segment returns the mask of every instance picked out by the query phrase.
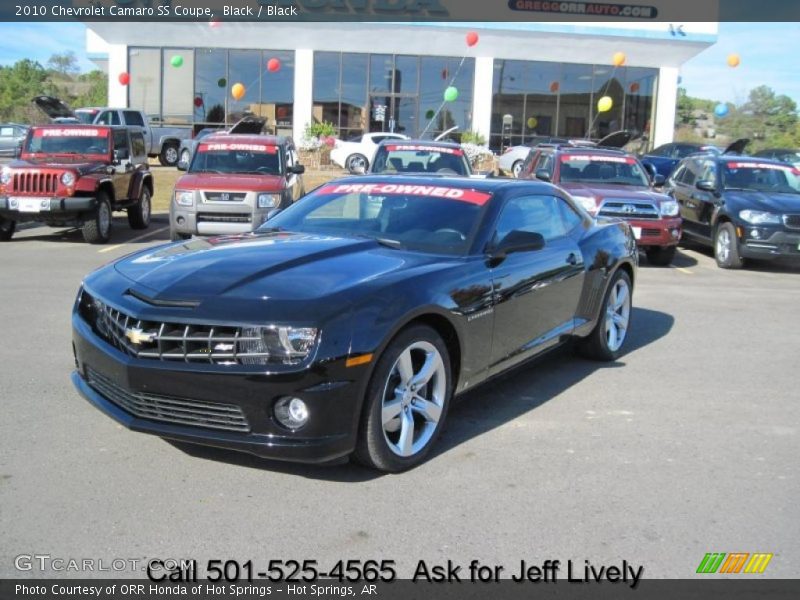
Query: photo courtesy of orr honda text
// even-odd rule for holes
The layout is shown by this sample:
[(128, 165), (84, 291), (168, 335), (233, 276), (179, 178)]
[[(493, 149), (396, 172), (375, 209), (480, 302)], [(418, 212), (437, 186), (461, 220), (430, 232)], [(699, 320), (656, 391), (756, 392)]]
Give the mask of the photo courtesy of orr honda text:
[(0, 378), (5, 415), (0, 426), (0, 600), (342, 598), (466, 600), (547, 598), (796, 598), (800, 593), (800, 512), (797, 299), (800, 295), (800, 80), (794, 67), (800, 46), (800, 6), (776, 0), (237, 0), (40, 0), (0, 5)]

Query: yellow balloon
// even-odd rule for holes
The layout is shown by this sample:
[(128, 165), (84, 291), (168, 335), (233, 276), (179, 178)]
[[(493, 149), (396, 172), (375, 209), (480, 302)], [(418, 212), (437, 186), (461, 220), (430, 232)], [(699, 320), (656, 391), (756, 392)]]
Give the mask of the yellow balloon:
[(598, 112), (606, 112), (610, 110), (613, 106), (613, 101), (611, 97), (607, 96), (603, 96), (598, 100), (597, 105)]
[(527, 124), (529, 129), (533, 129), (537, 126), (538, 122), (536, 118), (535, 117), (531, 117), (527, 120)]
[(739, 66), (741, 60), (739, 55), (734, 53), (730, 54), (727, 58), (727, 63), (730, 67), (735, 68)]
[(231, 89), (231, 93), (232, 97), (236, 100), (240, 100), (244, 96), (246, 92), (245, 86), (240, 83), (235, 83)]
[(626, 55), (622, 52), (616, 52), (613, 56), (612, 62), (615, 67), (619, 67), (624, 65), (626, 61)]

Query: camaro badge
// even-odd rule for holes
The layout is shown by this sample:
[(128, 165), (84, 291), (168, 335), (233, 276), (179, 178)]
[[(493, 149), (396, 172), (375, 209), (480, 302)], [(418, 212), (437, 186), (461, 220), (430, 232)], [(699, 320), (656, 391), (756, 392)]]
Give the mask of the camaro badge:
[(146, 332), (139, 328), (125, 329), (125, 336), (132, 344), (136, 345), (153, 342), (156, 336), (155, 332)]

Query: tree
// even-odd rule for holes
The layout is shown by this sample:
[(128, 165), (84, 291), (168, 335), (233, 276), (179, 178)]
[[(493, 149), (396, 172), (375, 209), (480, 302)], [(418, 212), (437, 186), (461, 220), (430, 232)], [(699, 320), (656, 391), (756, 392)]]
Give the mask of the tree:
[(75, 86), (77, 92), (71, 101), (76, 107), (85, 106), (105, 106), (108, 101), (108, 79), (106, 74), (99, 70), (95, 70), (88, 73), (84, 73), (78, 76)]
[(52, 54), (47, 63), (47, 67), (63, 75), (76, 75), (79, 71), (77, 58), (74, 52), (70, 50), (68, 52)]
[(34, 96), (42, 94), (57, 94), (59, 89), (53, 82), (49, 80), (47, 71), (37, 62), (27, 59), (23, 59), (8, 67), (0, 67), (0, 120), (7, 121), (33, 122), (46, 120), (43, 114), (31, 105), (31, 100)]

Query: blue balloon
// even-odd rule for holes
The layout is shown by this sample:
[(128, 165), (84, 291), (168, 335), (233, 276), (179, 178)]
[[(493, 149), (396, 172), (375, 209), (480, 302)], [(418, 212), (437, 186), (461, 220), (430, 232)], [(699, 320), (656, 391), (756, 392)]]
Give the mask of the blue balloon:
[(677, 81), (678, 84), (680, 85), (682, 82), (682, 76), (679, 75)]
[(729, 107), (723, 103), (721, 103), (716, 105), (714, 109), (714, 113), (716, 117), (722, 118), (728, 115), (729, 111)]

